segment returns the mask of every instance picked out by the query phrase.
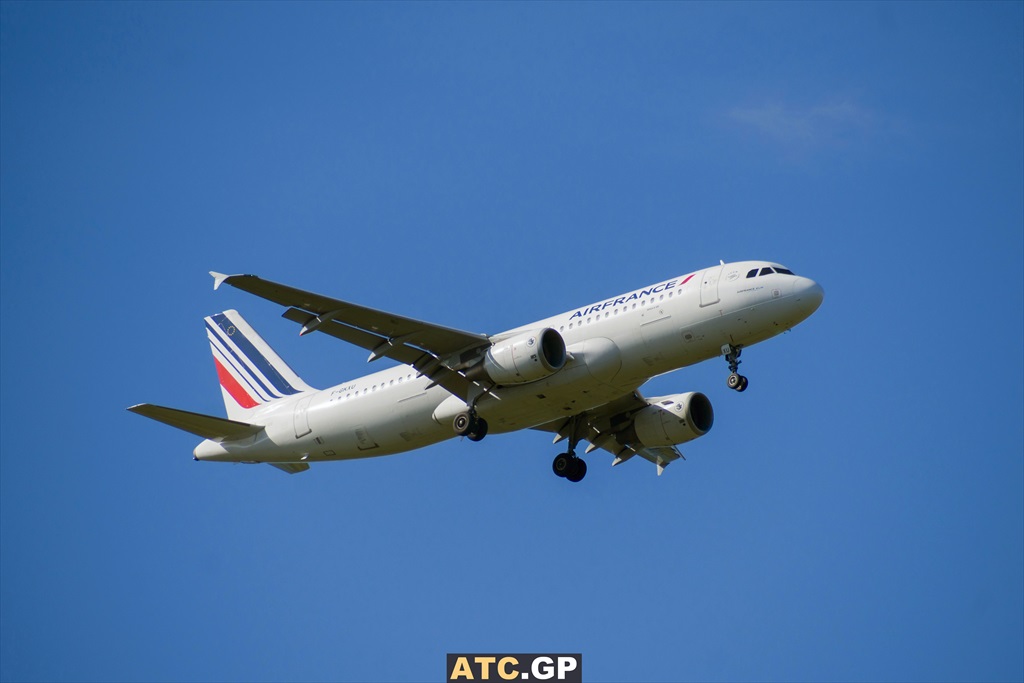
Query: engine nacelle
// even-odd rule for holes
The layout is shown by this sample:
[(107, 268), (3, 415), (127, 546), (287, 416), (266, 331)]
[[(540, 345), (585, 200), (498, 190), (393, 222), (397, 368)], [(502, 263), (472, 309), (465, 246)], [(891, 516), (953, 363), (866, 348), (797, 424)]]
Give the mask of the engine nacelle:
[(630, 435), (647, 447), (658, 447), (678, 445), (690, 441), (706, 434), (712, 428), (714, 417), (711, 401), (703, 394), (695, 391), (681, 394), (649, 399), (649, 405), (636, 413)]
[(525, 332), (493, 344), (487, 351), (481, 363), (466, 374), (475, 380), (482, 373), (486, 378), (499, 385), (509, 385), (522, 384), (539, 380), (551, 375), (564, 367), (567, 357), (564, 340), (558, 332), (551, 328)]

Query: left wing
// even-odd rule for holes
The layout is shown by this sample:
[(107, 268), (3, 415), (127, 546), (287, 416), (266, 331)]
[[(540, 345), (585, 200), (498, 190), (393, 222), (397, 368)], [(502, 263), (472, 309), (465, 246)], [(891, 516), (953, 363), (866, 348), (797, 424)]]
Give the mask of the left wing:
[(649, 405), (639, 392), (635, 391), (599, 407), (583, 412), (566, 419), (561, 419), (533, 428), (556, 433), (554, 444), (566, 439), (590, 442), (584, 453), (589, 453), (599, 448), (604, 449), (616, 457), (611, 465), (616, 466), (637, 455), (655, 464), (660, 476), (669, 463), (680, 458), (685, 459), (675, 446), (657, 447), (647, 447), (642, 444), (629, 441), (624, 435), (632, 424), (634, 415)]
[(492, 343), (486, 335), (462, 331), (369, 308), (327, 297), (263, 279), (253, 275), (227, 275), (211, 272), (215, 280), (215, 289), (226, 284), (287, 307), (283, 317), (303, 325), (300, 334), (320, 331), (371, 351), (369, 361), (386, 357), (414, 367), (419, 373), (467, 402), (486, 388), (467, 378), (462, 370)]

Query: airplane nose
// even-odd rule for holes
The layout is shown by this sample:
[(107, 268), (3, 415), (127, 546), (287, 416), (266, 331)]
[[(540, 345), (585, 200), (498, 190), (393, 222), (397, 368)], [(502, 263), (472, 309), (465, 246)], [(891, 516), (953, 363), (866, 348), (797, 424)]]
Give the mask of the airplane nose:
[(813, 280), (801, 277), (795, 288), (796, 299), (800, 304), (806, 315), (808, 316), (815, 312), (820, 306), (823, 301), (824, 295), (823, 288)]

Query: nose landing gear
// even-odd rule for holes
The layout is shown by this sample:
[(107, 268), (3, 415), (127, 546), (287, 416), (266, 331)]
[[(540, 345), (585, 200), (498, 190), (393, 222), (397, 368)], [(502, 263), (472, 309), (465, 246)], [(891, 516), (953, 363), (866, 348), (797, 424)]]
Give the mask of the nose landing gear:
[(741, 392), (745, 391), (748, 385), (748, 380), (745, 376), (738, 374), (738, 367), (741, 362), (739, 358), (741, 354), (741, 347), (736, 347), (726, 343), (722, 348), (722, 352), (726, 359), (731, 373), (727, 379), (727, 386), (731, 389)]

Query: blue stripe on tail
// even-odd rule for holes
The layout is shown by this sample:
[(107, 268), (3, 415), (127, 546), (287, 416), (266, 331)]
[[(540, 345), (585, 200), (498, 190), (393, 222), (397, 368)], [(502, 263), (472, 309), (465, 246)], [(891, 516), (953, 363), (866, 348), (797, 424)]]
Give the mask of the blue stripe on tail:
[(208, 325), (207, 328), (211, 336), (211, 349), (215, 359), (220, 361), (224, 368), (229, 368), (248, 389), (250, 396), (256, 398), (261, 404), (281, 397), (269, 391), (258, 379), (233, 349), (225, 343), (215, 330)]
[[(225, 333), (221, 330), (207, 324), (207, 328), (217, 343), (213, 348), (222, 355), (229, 365), (250, 388), (255, 396), (259, 398), (261, 402), (266, 402), (283, 397), (269, 388), (246, 362), (246, 358), (238, 353), (226, 340)], [(236, 330), (235, 334), (241, 335)]]
[[(299, 394), (300, 390), (293, 387), (252, 343), (246, 338), (244, 334), (233, 325), (228, 317), (222, 313), (211, 316), (219, 328), (219, 332), (228, 337), (242, 353), (249, 362), (259, 370), (281, 396)], [(274, 394), (254, 374), (253, 379), (259, 383), (270, 395)], [(223, 341), (223, 337), (211, 328), (215, 335)], [(229, 351), (233, 351), (225, 344)]]

